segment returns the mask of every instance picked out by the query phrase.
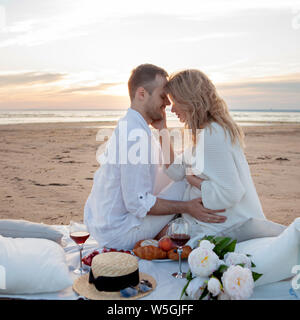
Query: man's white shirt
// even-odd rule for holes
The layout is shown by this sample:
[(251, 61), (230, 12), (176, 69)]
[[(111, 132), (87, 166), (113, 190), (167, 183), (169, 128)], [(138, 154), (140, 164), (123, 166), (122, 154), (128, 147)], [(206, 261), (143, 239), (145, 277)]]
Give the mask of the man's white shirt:
[(157, 175), (161, 155), (159, 143), (152, 133), (147, 123), (140, 113), (130, 108), (129, 108), (126, 114), (118, 123), (112, 136), (107, 143), (105, 153), (100, 156), (101, 165), (94, 175), (94, 181), (92, 189), (84, 208), (84, 222), (87, 226), (92, 237), (96, 239), (104, 247), (108, 241), (120, 237), (141, 224), (147, 213), (156, 202), (156, 196), (153, 195), (155, 182)]

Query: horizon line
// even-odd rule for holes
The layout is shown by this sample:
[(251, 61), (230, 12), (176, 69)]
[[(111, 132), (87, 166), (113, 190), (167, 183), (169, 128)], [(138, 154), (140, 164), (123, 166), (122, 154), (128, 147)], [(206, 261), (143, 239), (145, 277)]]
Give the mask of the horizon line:
[[(126, 107), (128, 108), (117, 109), (113, 108), (109, 109), (99, 108), (90, 108), (92, 109), (86, 108), (73, 108), (75, 109), (69, 108), (10, 108), (4, 109), (6, 108), (0, 108), (0, 112), (2, 111), (6, 112), (7, 111), (71, 111), (69, 112), (76, 111), (125, 111), (131, 107)], [(286, 112), (300, 112), (300, 108), (292, 108), (288, 109), (280, 108), (229, 108), (229, 111), (265, 111)]]

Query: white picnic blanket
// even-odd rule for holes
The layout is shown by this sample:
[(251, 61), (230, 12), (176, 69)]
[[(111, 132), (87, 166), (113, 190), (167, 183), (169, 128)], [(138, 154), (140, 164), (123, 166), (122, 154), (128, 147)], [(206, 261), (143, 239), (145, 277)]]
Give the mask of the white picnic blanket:
[[(173, 272), (178, 271), (178, 261), (158, 262), (147, 261), (141, 259), (139, 262), (139, 268), (141, 272), (148, 273), (157, 280), (157, 288), (151, 294), (141, 299), (146, 300), (178, 300), (186, 280), (178, 279), (174, 279), (171, 275)], [(291, 283), (291, 279), (260, 286), (255, 288), (253, 296), (250, 298), (253, 300), (291, 300), (300, 299), (300, 290), (297, 291), (292, 289)], [(71, 271), (75, 268), (79, 266), (79, 253), (77, 245), (69, 238), (69, 226), (54, 226), (64, 234), (63, 240), (67, 263), (70, 271), (71, 277), (75, 280), (77, 276)], [(73, 291), (72, 287), (70, 287), (58, 292), (41, 294), (21, 295), (0, 295), (0, 297), (6, 297), (28, 299), (66, 300), (75, 300), (79, 298), (77, 294)], [(99, 248), (97, 242), (91, 238), (87, 240), (83, 254), (86, 255)], [(188, 265), (185, 260), (182, 266), (183, 271), (188, 271)]]

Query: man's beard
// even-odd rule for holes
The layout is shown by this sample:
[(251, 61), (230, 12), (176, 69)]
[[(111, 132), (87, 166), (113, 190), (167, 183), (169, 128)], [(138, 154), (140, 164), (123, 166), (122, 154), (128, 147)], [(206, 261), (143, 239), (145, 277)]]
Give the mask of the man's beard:
[(146, 113), (148, 117), (149, 118), (153, 121), (151, 122), (161, 120), (163, 119), (163, 117), (159, 112), (152, 110), (148, 110)]

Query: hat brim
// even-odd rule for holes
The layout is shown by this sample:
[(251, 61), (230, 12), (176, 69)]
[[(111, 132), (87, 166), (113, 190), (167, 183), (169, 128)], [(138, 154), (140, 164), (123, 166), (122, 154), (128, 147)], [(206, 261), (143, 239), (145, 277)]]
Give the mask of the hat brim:
[(152, 285), (152, 289), (147, 292), (141, 293), (140, 292), (135, 296), (127, 298), (122, 297), (119, 291), (115, 292), (98, 291), (94, 285), (89, 283), (89, 274), (82, 275), (74, 281), (73, 286), (73, 290), (78, 294), (87, 298), (91, 300), (135, 300), (143, 297), (151, 293), (156, 287), (156, 280), (151, 276), (143, 272), (139, 272), (140, 280), (144, 279), (149, 281)]

